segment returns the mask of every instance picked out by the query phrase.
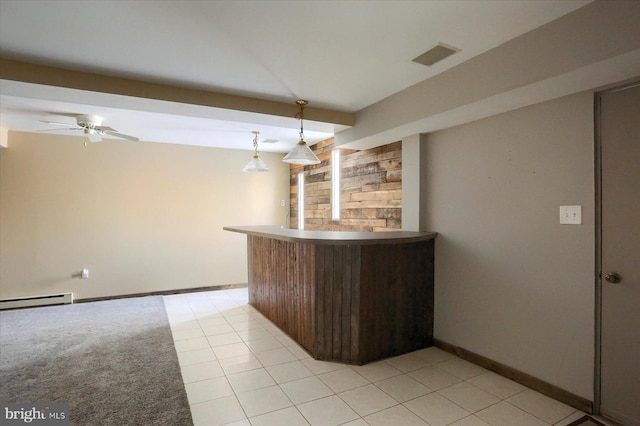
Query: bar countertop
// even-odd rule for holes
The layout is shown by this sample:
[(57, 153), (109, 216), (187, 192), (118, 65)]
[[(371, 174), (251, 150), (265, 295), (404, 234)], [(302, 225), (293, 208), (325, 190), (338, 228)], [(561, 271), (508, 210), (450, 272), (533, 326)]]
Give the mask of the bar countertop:
[(279, 226), (224, 226), (224, 230), (255, 236), (270, 238), (285, 241), (302, 243), (338, 245), (364, 245), (387, 244), (397, 244), (417, 242), (433, 239), (438, 235), (434, 232), (389, 231), (379, 232), (326, 231), (320, 231), (302, 230), (278, 227)]

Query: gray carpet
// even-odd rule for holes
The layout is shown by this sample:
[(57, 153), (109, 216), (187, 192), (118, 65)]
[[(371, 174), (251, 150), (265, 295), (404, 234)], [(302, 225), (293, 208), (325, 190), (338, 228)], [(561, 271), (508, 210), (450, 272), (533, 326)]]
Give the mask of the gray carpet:
[(162, 296), (145, 297), (0, 312), (0, 401), (7, 403), (69, 403), (71, 425), (192, 425), (190, 410)]

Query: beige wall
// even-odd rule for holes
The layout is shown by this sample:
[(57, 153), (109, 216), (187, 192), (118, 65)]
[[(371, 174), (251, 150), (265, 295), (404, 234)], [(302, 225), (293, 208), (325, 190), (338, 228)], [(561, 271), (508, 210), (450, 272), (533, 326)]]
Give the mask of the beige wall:
[[(280, 199), (288, 200), (288, 165), (280, 161), (282, 154), (261, 154), (272, 170), (268, 173), (245, 173), (240, 170), (251, 157), (252, 152), (154, 143), (133, 143), (128, 141), (108, 140), (84, 147), (84, 138), (9, 132), (10, 147), (0, 151), (0, 299), (72, 291), (76, 299), (226, 284), (246, 283), (246, 240), (243, 235), (222, 231), (224, 225), (272, 224), (284, 225), (287, 207), (280, 207)], [(85, 280), (70, 277), (84, 268), (90, 268), (90, 278)]]
[[(523, 371), (583, 397), (593, 399), (594, 331), (594, 227), (593, 124), (593, 95), (589, 92), (553, 100), (428, 135), (422, 147), (423, 229), (440, 232), (436, 245), (435, 337)], [(583, 225), (559, 225), (559, 205), (582, 205)]]

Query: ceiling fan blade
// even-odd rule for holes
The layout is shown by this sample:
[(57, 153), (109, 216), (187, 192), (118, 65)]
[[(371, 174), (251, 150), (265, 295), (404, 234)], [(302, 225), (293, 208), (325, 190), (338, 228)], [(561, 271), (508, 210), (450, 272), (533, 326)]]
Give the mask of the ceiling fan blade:
[(44, 123), (52, 125), (69, 126), (73, 125), (74, 124), (64, 123), (48, 121), (41, 120), (42, 123)]
[(85, 133), (85, 135), (90, 142), (98, 142), (102, 141), (102, 139), (98, 133)]
[(72, 127), (70, 128), (60, 128), (48, 129), (38, 130), (38, 132), (42, 132), (57, 131), (76, 130), (83, 130), (82, 128), (78, 127)]
[(104, 133), (109, 135), (125, 139), (136, 142), (139, 141), (139, 138), (132, 136), (120, 133), (113, 131), (104, 131)]
[(102, 132), (117, 132), (116, 130), (108, 126), (96, 126), (93, 128), (97, 131)]

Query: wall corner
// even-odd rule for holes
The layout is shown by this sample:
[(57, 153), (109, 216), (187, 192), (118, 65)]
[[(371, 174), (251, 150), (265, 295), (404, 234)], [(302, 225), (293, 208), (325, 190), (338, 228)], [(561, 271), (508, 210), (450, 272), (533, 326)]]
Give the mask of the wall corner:
[(8, 129), (4, 128), (0, 128), (0, 149), (4, 149), (8, 148)]

